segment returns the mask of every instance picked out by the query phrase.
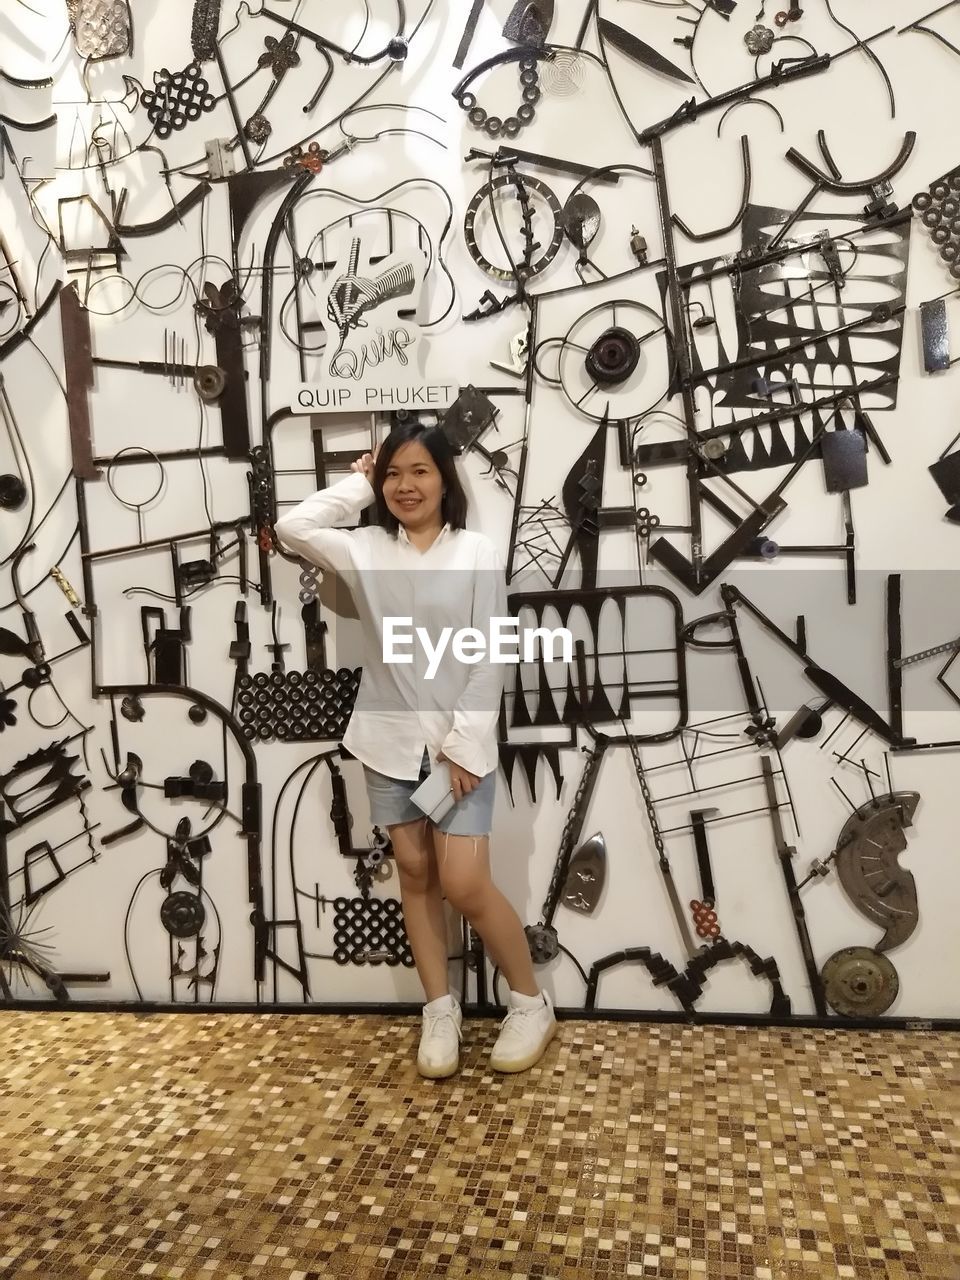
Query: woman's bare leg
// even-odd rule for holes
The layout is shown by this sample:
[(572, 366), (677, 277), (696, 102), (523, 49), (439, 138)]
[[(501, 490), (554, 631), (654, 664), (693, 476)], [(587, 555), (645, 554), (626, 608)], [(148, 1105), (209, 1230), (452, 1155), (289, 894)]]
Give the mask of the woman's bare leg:
[(427, 818), (419, 821), (393, 825), (387, 828), (392, 844), (399, 878), (404, 921), (419, 976), (423, 985), (427, 1002), (440, 998), (449, 992), (447, 932), (446, 917), (436, 858), (427, 829)]
[(529, 947), (522, 923), (511, 904), (492, 882), (489, 863), (489, 836), (449, 836), (431, 824), (436, 863), (443, 892), (452, 906), (462, 914), (481, 937), (486, 948), (513, 991), (532, 996), (540, 993), (534, 974)]

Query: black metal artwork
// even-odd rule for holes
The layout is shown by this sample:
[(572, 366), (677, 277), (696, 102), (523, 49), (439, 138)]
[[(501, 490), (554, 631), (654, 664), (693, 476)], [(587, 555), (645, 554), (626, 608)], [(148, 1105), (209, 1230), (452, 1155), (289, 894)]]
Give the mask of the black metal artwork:
[(920, 304), (921, 329), (924, 365), (925, 372), (930, 373), (942, 371), (950, 367), (950, 335), (945, 298), (936, 298)]
[[(8, 816), (0, 815), (0, 835), (5, 835), (36, 820), (71, 799), (78, 798), (92, 785), (88, 778), (74, 774), (73, 769), (79, 759), (78, 755), (70, 754), (64, 749), (74, 738), (66, 738), (32, 752), (9, 767), (0, 777), (0, 799)], [(43, 769), (42, 775), (33, 778), (27, 787), (21, 787), (23, 780)]]
[(274, 671), (242, 675), (239, 681), (237, 716), (247, 739), (262, 742), (339, 740), (343, 735), (351, 714), (359, 685), (360, 671), (343, 668), (338, 670)]
[(741, 138), (741, 157), (743, 177), (741, 200), (737, 211), (732, 220), (725, 225), (709, 232), (693, 232), (676, 213), (672, 213), (672, 222), (687, 239), (698, 243), (725, 235), (732, 231), (742, 223), (749, 203), (752, 184), (752, 165), (748, 137), (745, 133)]
[(807, 651), (805, 629), (798, 630), (797, 639), (792, 638), (767, 617), (738, 589), (729, 584), (722, 584), (721, 597), (728, 613), (738, 607), (745, 608), (760, 625), (794, 653), (804, 664), (803, 673), (826, 699), (825, 706), (836, 705), (895, 749), (906, 750), (916, 746), (916, 739), (906, 736), (898, 729), (893, 714), (888, 720), (831, 672), (819, 666)]
[[(467, 155), (490, 168), (463, 221), (471, 260), (509, 296), (486, 291), (466, 319), (477, 320), (516, 306), (520, 321), (496, 339), (497, 387), (465, 382), (438, 422), (455, 449), (476, 459), (513, 504), (508, 572), (535, 571), (550, 589), (513, 591), (512, 607), (577, 631), (572, 661), (550, 673), (543, 659), (520, 664), (503, 700), (498, 731), (501, 766), (511, 788), (518, 763), (534, 799), (542, 761), (560, 790), (562, 763), (585, 750), (584, 770), (568, 813), (540, 922), (526, 931), (537, 964), (568, 955), (586, 980), (585, 1008), (597, 1009), (601, 975), (635, 963), (694, 1016), (713, 968), (736, 959), (770, 988), (770, 1016), (792, 1014), (776, 960), (726, 936), (732, 905), (717, 902), (724, 878), (708, 834), (711, 822), (767, 814), (817, 1015), (880, 1016), (897, 998), (898, 976), (883, 953), (918, 928), (917, 885), (898, 862), (918, 794), (873, 791), (871, 770), (847, 748), (836, 760), (862, 768), (871, 799), (852, 810), (833, 852), (798, 883), (781, 814), (794, 810), (779, 750), (819, 736), (830, 711), (902, 752), (957, 746), (956, 741), (921, 743), (903, 733), (904, 695), (924, 659), (939, 657), (937, 681), (960, 706), (949, 677), (960, 660), (960, 640), (947, 636), (916, 654), (903, 654), (899, 580), (889, 583), (887, 617), (888, 714), (873, 707), (810, 656), (804, 620), (788, 635), (732, 586), (720, 587), (721, 610), (684, 626), (679, 599), (658, 587), (600, 584), (601, 538), (629, 535), (641, 579), (651, 561), (698, 595), (734, 561), (829, 553), (843, 558), (850, 601), (854, 600), (856, 547), (851, 494), (869, 481), (868, 454), (891, 461), (869, 414), (896, 402), (906, 300), (910, 215), (895, 206), (892, 183), (912, 154), (912, 131), (883, 170), (865, 179), (845, 179), (820, 130), (817, 159), (792, 146), (784, 158), (810, 185), (792, 209), (751, 203), (754, 173), (748, 136), (740, 138), (742, 181), (732, 220), (711, 230), (709, 214), (688, 225), (670, 207), (662, 139), (703, 116), (761, 103), (784, 119), (762, 92), (796, 88), (855, 52), (882, 76), (894, 114), (893, 85), (873, 46), (884, 32), (861, 38), (824, 0), (827, 16), (850, 40), (837, 54), (821, 54), (806, 40), (800, 5), (745, 15), (744, 46), (757, 60), (753, 81), (711, 94), (694, 61), (696, 45), (735, 13), (735, 0), (682, 6), (675, 56), (653, 24), (590, 0), (574, 47), (550, 45), (553, 0), (516, 0), (502, 30), (512, 47), (471, 68), (452, 92), (471, 125), (505, 145)], [(272, 742), (338, 742), (352, 710), (361, 672), (329, 665), (317, 570), (298, 564), (299, 619), (291, 635), (280, 629), (271, 570), (285, 556), (273, 533), (278, 507), (274, 428), (291, 410), (267, 404), (276, 331), (289, 341), (306, 382), (309, 356), (368, 318), (343, 289), (319, 323), (305, 318), (303, 302), (332, 267), (323, 236), (362, 213), (384, 214), (384, 255), (396, 252), (394, 191), (367, 202), (315, 182), (327, 165), (398, 128), (358, 137), (351, 119), (361, 110), (408, 109), (378, 102), (375, 90), (402, 64), (427, 12), (411, 25), (402, 2), (379, 48), (363, 54), (277, 10), (242, 5), (221, 37), (222, 0), (193, 0), (190, 65), (156, 73), (148, 90), (127, 77), (125, 99), (91, 104), (116, 118), (116, 128), (76, 113), (70, 166), (100, 178), (106, 195), (59, 198), (50, 236), (82, 286), (30, 282), (28, 265), (0, 237), (0, 362), (25, 351), (58, 299), (83, 584), (65, 552), (28, 587), (20, 566), (46, 516), (38, 502), (28, 437), (2, 402), (14, 461), (0, 478), (0, 517), (20, 526), (9, 562), (15, 621), (0, 630), (0, 656), (25, 668), (19, 683), (0, 685), (0, 731), (23, 731), (19, 689), (48, 690), (56, 660), (89, 645), (93, 694), (112, 703), (113, 777), (128, 819), (101, 844), (150, 829), (165, 839), (156, 918), (170, 948), (170, 991), (215, 989), (220, 957), (219, 916), (203, 881), (212, 842), (183, 820), (172, 835), (144, 817), (140, 791), (207, 805), (210, 825), (235, 822), (246, 847), (252, 971), (258, 1001), (285, 974), (310, 998), (311, 961), (413, 966), (398, 901), (370, 893), (389, 874), (390, 843), (381, 831), (358, 848), (339, 747), (296, 766), (276, 801), (270, 878), (261, 867), (262, 806), (255, 753)], [(616, 868), (598, 822), (586, 827), (603, 759), (624, 745), (631, 751), (647, 828), (686, 967), (637, 945), (581, 965), (561, 943), (562, 908), (591, 916)], [(69, 738), (27, 756), (0, 778), (0, 1002), (32, 971), (63, 1001), (70, 983), (109, 976), (56, 974), (31, 936), (29, 911), (76, 869), (45, 839), (25, 851), (22, 901), (11, 898), (5, 837), (76, 797), (92, 859), (96, 855)], [(651, 163), (601, 166), (509, 145), (536, 118), (543, 93), (578, 94), (598, 65), (622, 113), (621, 70), (660, 93), (694, 93), (658, 121), (627, 124)], [(110, 277), (153, 316), (163, 312), (128, 268), (142, 238), (177, 226), (200, 235), (200, 257), (177, 276), (193, 306), (197, 343), (164, 327), (162, 361), (93, 356), (90, 323)], [(96, 635), (114, 620), (98, 607), (93, 569), (102, 561), (159, 550), (170, 554), (171, 593), (135, 586), (172, 606), (141, 608), (145, 680), (133, 686), (104, 681)], [(201, 416), (197, 448), (131, 442), (99, 457), (90, 418), (114, 366), (167, 379)], [(360, 896), (332, 898), (295, 882), (290, 910), (278, 862), (277, 814), (286, 785), (306, 770), (290, 828), (291, 869), (298, 811), (316, 768), (330, 772), (330, 823)], [(120, 731), (143, 721), (151, 698), (185, 698), (184, 732), (213, 718), (244, 760), (235, 814), (226, 767), (185, 753), (158, 782), (146, 783), (135, 753), (121, 766)], [(230, 696), (221, 704), (191, 684), (192, 597), (235, 582)], [(845, 893), (884, 934), (874, 948), (848, 947), (817, 964), (801, 891), (834, 864)], [(744, 610), (791, 651), (817, 693), (779, 726), (752, 671), (737, 621)], [(592, 423), (552, 497), (533, 503), (524, 494), (531, 441), (539, 446), (542, 387)], [(769, 536), (802, 465), (818, 458), (844, 530), (832, 545), (780, 545)], [(734, 660), (744, 709), (722, 726), (690, 720), (686, 653), (712, 647)], [(147, 222), (129, 213), (135, 194), (113, 180), (129, 113), (140, 102), (153, 129), (138, 148), (159, 170), (170, 204)], [(89, 62), (131, 51), (133, 23), (126, 0), (66, 0), (77, 49)], [(146, 538), (143, 512), (177, 482), (177, 462), (199, 465), (209, 526), (178, 537)], [(943, 261), (960, 280), (960, 170), (951, 170), (913, 202)], [(86, 494), (101, 481), (137, 518), (137, 540), (93, 550)], [(215, 457), (248, 471), (249, 509), (215, 521), (205, 466)], [(669, 526), (647, 497), (648, 468), (684, 468), (690, 521)], [(629, 173), (654, 180), (663, 258), (651, 228), (602, 196)], [(64, 592), (76, 647), (55, 655), (28, 597), (44, 584)], [(952, 365), (945, 294), (920, 306), (925, 369), (937, 373)], [(224, 102), (232, 136), (206, 139), (192, 164), (158, 146)], [(265, 155), (281, 121), (269, 102), (304, 79), (305, 137)], [(960, 457), (953, 440), (929, 469), (953, 520), (960, 523)], [(717, 788), (701, 782), (701, 763), (729, 751), (759, 757), (760, 769)], [(334, 908), (332, 955), (305, 950), (302, 902)], [(225, 185), (231, 222), (226, 260), (206, 248), (208, 195)], [(350, 210), (306, 245), (300, 219), (314, 195), (341, 198)], [(313, 421), (309, 442), (320, 487), (352, 460)], [(681, 265), (677, 233), (697, 244), (741, 229), (740, 251)], [(318, 118), (349, 66), (378, 68), (354, 103)], [(480, 81), (518, 77), (520, 104), (502, 117), (481, 101)], [(680, 896), (673, 835), (691, 835), (698, 897)], [(648, 296), (628, 284), (605, 289), (608, 244), (627, 260), (613, 281), (650, 268)], [(0, 117), (0, 161), (21, 172), (8, 131), (51, 127)], [(766, 806), (704, 808), (738, 786), (761, 788)], [(232, 76), (233, 32), (254, 26), (248, 74)], [(471, 0), (454, 65), (465, 63), (483, 5)], [(756, 501), (731, 477), (781, 467)], [(411, 217), (423, 255), (441, 266), (448, 221), (435, 248), (424, 224)], [(658, 769), (685, 769), (691, 789), (659, 796)], [(541, 279), (565, 246), (572, 284), (552, 289)], [(599, 305), (552, 308), (554, 297), (598, 288)], [(246, 609), (248, 596), (272, 610), (272, 636), (263, 636)], [(125, 477), (157, 472), (158, 492), (131, 498)], [(930, 23), (955, 0), (908, 25), (959, 53)], [(100, 229), (73, 244), (65, 228), (74, 211)], [(222, 440), (204, 443), (206, 408), (221, 409)], [(616, 448), (623, 498), (610, 502), (609, 445)], [(704, 513), (727, 526), (714, 550), (704, 545)], [(478, 942), (470, 950), (479, 1004), (487, 1000)], [(254, 671), (252, 634), (272, 655), (271, 671)], [(666, 603), (664, 637), (649, 642), (651, 618)], [(276, 207), (265, 242), (256, 227), (268, 200)], [(25, 90), (51, 84), (1, 73), (4, 83)], [(682, 800), (680, 825), (668, 825), (663, 806)], [(665, 765), (650, 742), (683, 754)], [(682, 428), (674, 438), (656, 438), (661, 421)], [(518, 166), (544, 170), (557, 190)], [(689, 558), (672, 540), (690, 534)], [(302, 633), (305, 661), (290, 653)], [(339, 124), (342, 142), (321, 138)]]
[[(672, 722), (639, 734), (640, 741), (665, 741), (675, 736), (687, 718), (685, 654), (680, 638), (681, 617), (679, 600), (662, 586), (610, 587), (586, 586), (577, 590), (509, 593), (508, 604), (516, 616), (529, 608), (538, 627), (543, 625), (545, 610), (557, 612), (561, 624), (574, 634), (574, 663), (567, 668), (565, 685), (552, 689), (541, 653), (533, 663), (519, 663), (514, 687), (505, 691), (513, 728), (557, 728), (562, 725), (621, 723), (632, 715), (631, 703), (643, 704), (644, 700), (661, 702), (673, 710)], [(628, 642), (632, 632), (627, 617), (657, 601), (663, 602), (664, 632), (655, 646), (635, 647)], [(576, 613), (584, 616), (589, 633), (584, 639), (576, 635)], [(523, 683), (531, 665), (537, 682), (531, 688)], [(600, 674), (611, 670), (611, 658), (619, 665), (616, 679)], [(607, 647), (614, 637), (617, 648)], [(537, 711), (530, 711), (534, 699)], [(615, 616), (618, 625), (609, 625)]]
[[(4, 806), (0, 803), (0, 1003), (8, 1005), (16, 1003), (13, 987), (14, 975), (29, 990), (29, 976), (39, 977), (58, 1003), (70, 1002), (69, 986), (76, 984), (109, 983), (110, 972), (63, 972), (54, 968), (48, 953), (53, 950), (52, 944), (42, 936), (47, 930), (37, 930), (31, 927), (38, 900), (50, 888), (61, 882), (63, 875), (37, 892), (33, 891), (29, 877), (30, 857), (40, 851), (40, 845), (26, 852), (23, 871), (26, 892), (16, 901), (11, 893), (11, 873), (8, 859), (7, 836), (10, 826), (4, 818)], [(49, 856), (59, 873), (55, 853), (52, 849)], [(86, 835), (89, 843), (89, 828), (84, 817)]]
[[(454, 403), (441, 415), (438, 423), (454, 447), (461, 451), (476, 447), (479, 438), (489, 426), (493, 424), (499, 411), (488, 397), (471, 385), (466, 385)], [(479, 452), (500, 469), (506, 464), (506, 458), (494, 460), (494, 455), (480, 447)]]
[(596, 833), (576, 849), (570, 861), (563, 887), (561, 900), (563, 904), (572, 910), (589, 915), (596, 909), (604, 887), (607, 871), (606, 843), (602, 833)]
[(692, 85), (696, 83), (693, 78), (637, 36), (607, 19), (598, 16), (597, 23), (602, 45), (607, 44), (625, 54), (628, 58), (644, 67), (681, 83)]
[[(532, 124), (536, 114), (536, 105), (541, 97), (539, 63), (542, 58), (554, 56), (552, 49), (531, 45), (526, 45), (488, 60), (471, 70), (456, 86), (452, 95), (475, 128), (481, 129), (490, 137), (515, 138), (525, 126)], [(512, 114), (506, 118), (490, 114), (479, 104), (475, 93), (468, 88), (480, 75), (497, 66), (516, 61), (518, 65), (521, 101)]]
[(162, 141), (199, 119), (203, 113), (215, 110), (216, 100), (198, 62), (192, 62), (183, 71), (172, 73), (165, 67), (154, 74), (154, 89), (143, 89), (140, 98), (157, 137)]
[[(469, 254), (481, 270), (499, 282), (515, 281), (521, 288), (525, 281), (545, 270), (557, 255), (563, 240), (562, 208), (554, 193), (545, 182), (529, 175), (519, 175), (512, 167), (505, 172), (492, 178), (474, 194), (467, 206), (464, 218), (464, 234)], [(496, 204), (506, 192), (514, 193), (521, 209), (523, 246), (517, 260), (508, 267), (494, 264), (483, 252), (477, 240), (476, 223), (481, 210), (488, 202), (496, 211)], [(551, 233), (545, 241), (538, 242), (533, 229), (534, 213), (531, 193), (539, 198), (551, 220)]]
[(400, 902), (396, 899), (352, 898), (339, 897), (333, 900), (334, 912), (334, 950), (333, 957), (338, 964), (372, 964), (385, 963), (391, 966), (401, 965), (412, 967), (414, 963), (412, 952), (404, 928)]
[(543, 44), (546, 40), (554, 17), (554, 0), (516, 0), (503, 27), (503, 38), (519, 44)]
[(191, 43), (194, 59), (198, 62), (210, 61), (214, 59), (221, 14), (222, 0), (194, 0), (191, 27)]
[(470, 11), (468, 15), (463, 34), (453, 61), (453, 65), (457, 70), (462, 69), (470, 48), (483, 8), (484, 0), (472, 0)]
[(899, 993), (899, 978), (895, 968), (886, 955), (866, 947), (849, 947), (840, 950), (828, 958), (823, 967), (822, 980), (826, 1001), (839, 1014), (846, 1017), (876, 1017), (887, 1011), (895, 1001)]
[[(670, 388), (673, 366), (671, 337), (663, 316), (647, 304), (624, 297), (597, 304), (577, 317), (561, 337), (542, 339), (535, 354), (539, 375), (546, 382), (559, 388), (573, 409), (595, 422), (639, 420), (664, 399)], [(556, 377), (543, 370), (543, 352), (556, 350)]]
[(898, 35), (913, 31), (928, 35), (955, 54), (960, 57), (960, 48), (935, 28), (925, 25), (929, 20), (956, 7), (958, 0), (945, 0), (947, 1), (900, 29)]
[(930, 183), (926, 191), (918, 192), (913, 199), (913, 207), (920, 215), (920, 220), (952, 279), (960, 280), (960, 175), (960, 167), (956, 167)]
[[(787, 225), (809, 220), (815, 216), (750, 204), (743, 220), (744, 251), (731, 261), (715, 259), (680, 269), (679, 277), (684, 293), (718, 278), (731, 278), (737, 321), (738, 350), (732, 358), (705, 369), (695, 357), (693, 381), (711, 384), (719, 407), (758, 409), (767, 406), (764, 389), (796, 382), (795, 400), (812, 399), (839, 389), (834, 370), (843, 369), (845, 387), (860, 387), (869, 380), (892, 379), (883, 385), (882, 400), (894, 406), (902, 338), (909, 251), (909, 213), (895, 216), (876, 229), (866, 222), (837, 239), (821, 233), (802, 242), (781, 241), (780, 233)], [(881, 281), (896, 292), (885, 304), (857, 300), (850, 286), (861, 284), (866, 294)], [(883, 276), (856, 266), (859, 250), (886, 261), (890, 269)], [(823, 384), (817, 378), (818, 365), (831, 372), (831, 382)], [(855, 259), (846, 264), (840, 252)], [(872, 344), (877, 354), (863, 353)], [(851, 336), (856, 334), (856, 351), (851, 344)]]
[(928, 468), (932, 477), (946, 500), (950, 505), (946, 513), (946, 518), (960, 524), (960, 451), (951, 453), (946, 452)]
[(845, 822), (833, 853), (823, 865), (835, 858), (839, 880), (845, 892), (861, 913), (885, 930), (873, 949), (884, 952), (905, 942), (914, 932), (919, 922), (916, 885), (912, 874), (898, 864), (898, 855), (906, 849), (905, 829), (911, 825), (921, 796), (916, 791), (874, 795), (870, 801), (859, 807)]

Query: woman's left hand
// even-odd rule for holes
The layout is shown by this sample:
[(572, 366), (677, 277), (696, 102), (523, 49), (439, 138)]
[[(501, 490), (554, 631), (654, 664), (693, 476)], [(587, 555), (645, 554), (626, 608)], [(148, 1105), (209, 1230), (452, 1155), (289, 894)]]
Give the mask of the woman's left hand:
[(445, 760), (449, 767), (452, 788), (455, 799), (458, 803), (463, 797), (471, 792), (479, 785), (481, 780), (479, 776), (472, 773), (447, 757), (441, 751), (437, 758), (438, 762)]

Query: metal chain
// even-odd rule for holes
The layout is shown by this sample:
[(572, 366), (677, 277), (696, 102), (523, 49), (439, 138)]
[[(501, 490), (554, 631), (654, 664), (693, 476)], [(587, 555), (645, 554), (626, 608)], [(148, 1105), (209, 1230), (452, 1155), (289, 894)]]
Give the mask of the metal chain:
[(562, 888), (562, 882), (566, 876), (567, 863), (574, 844), (582, 828), (585, 816), (585, 800), (593, 789), (601, 760), (608, 744), (605, 739), (599, 739), (588, 752), (586, 763), (560, 837), (558, 853), (546, 899), (542, 908), (542, 919), (549, 920)]
[(641, 760), (635, 738), (625, 730), (627, 741), (629, 745), (648, 818), (655, 846), (662, 866), (668, 862), (664, 842), (659, 826), (652, 797)]

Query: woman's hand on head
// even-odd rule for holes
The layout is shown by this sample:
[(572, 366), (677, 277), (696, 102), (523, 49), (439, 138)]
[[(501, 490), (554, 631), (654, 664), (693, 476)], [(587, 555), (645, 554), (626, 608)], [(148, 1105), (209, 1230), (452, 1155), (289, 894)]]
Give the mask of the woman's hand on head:
[(469, 794), (479, 785), (481, 780), (479, 776), (472, 773), (448, 758), (441, 751), (437, 758), (438, 762), (445, 760), (449, 767), (451, 779), (451, 784), (455, 799), (458, 803), (464, 796)]
[(376, 459), (379, 449), (378, 444), (372, 453), (365, 453), (351, 464), (351, 471), (363, 474), (368, 481), (372, 481)]

